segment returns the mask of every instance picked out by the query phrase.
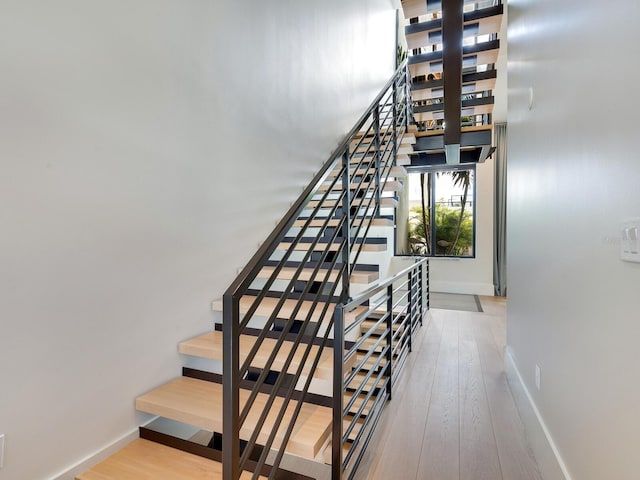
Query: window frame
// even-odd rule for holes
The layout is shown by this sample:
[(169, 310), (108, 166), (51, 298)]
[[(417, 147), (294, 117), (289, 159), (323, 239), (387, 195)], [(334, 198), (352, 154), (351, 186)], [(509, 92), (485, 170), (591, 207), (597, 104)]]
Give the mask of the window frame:
[[(472, 255), (437, 255), (434, 253), (427, 254), (413, 253), (398, 253), (398, 241), (397, 234), (398, 230), (396, 229), (395, 256), (422, 257), (456, 259), (476, 259), (477, 231), (476, 223), (477, 187), (477, 169), (475, 164), (465, 164), (463, 165), (441, 165), (410, 167), (405, 167), (408, 175), (425, 173), (426, 174), (431, 173), (431, 203), (430, 218), (435, 219), (436, 215), (437, 194), (436, 193), (436, 173), (446, 172), (463, 171), (468, 170), (473, 172), (471, 186), (471, 190), (473, 194), (471, 199), (466, 201), (471, 203), (472, 221)], [(436, 239), (436, 226), (435, 222), (431, 222), (431, 240), (430, 251), (435, 253)]]

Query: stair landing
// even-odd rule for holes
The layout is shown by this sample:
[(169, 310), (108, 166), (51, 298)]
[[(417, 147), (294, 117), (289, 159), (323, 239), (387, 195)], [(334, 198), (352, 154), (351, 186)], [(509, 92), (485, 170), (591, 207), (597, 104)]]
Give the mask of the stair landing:
[[(77, 476), (75, 480), (215, 480), (222, 479), (222, 464), (218, 462), (188, 453), (143, 439), (137, 439), (89, 470)], [(240, 478), (244, 480), (251, 479), (252, 474), (248, 472), (243, 472)], [(260, 476), (261, 480), (267, 477)]]

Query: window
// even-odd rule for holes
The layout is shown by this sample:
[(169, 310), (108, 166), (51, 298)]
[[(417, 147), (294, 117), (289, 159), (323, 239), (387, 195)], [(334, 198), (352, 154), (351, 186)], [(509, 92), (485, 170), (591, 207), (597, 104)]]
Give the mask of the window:
[(475, 257), (475, 167), (466, 166), (457, 168), (429, 168), (419, 172), (413, 171), (409, 174), (398, 208), (398, 225), (397, 236), (398, 254), (458, 257)]

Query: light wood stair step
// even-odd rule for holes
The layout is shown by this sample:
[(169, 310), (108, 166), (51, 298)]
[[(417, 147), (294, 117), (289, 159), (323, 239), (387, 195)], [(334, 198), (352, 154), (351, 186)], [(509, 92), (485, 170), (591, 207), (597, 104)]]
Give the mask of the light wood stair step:
[[(407, 176), (407, 172), (405, 168), (400, 166), (393, 166), (382, 169), (381, 175), (382, 177), (386, 176), (388, 170), (389, 172), (389, 178), (403, 178)], [(355, 166), (352, 166), (350, 174), (352, 176), (361, 176), (369, 174), (375, 174), (375, 167), (374, 165), (366, 167), (361, 167), (355, 170)], [(340, 172), (342, 168), (331, 170), (328, 178), (335, 178)]]
[[(269, 297), (263, 298), (254, 315), (268, 317), (272, 314), (279, 301), (279, 298)], [(278, 313), (278, 318), (290, 318), (298, 302), (296, 299), (289, 299), (284, 302), (282, 307)], [(313, 302), (309, 300), (302, 300), (300, 308), (294, 319), (305, 320), (308, 313), (313, 306)], [(347, 324), (351, 323), (368, 310), (368, 306), (361, 306), (346, 314), (345, 319)], [(246, 314), (256, 298), (249, 295), (244, 295), (240, 301), (240, 314)], [(319, 302), (310, 317), (310, 322), (316, 322), (321, 320), (322, 308), (322, 304)], [(222, 300), (212, 301), (212, 310), (222, 312)], [(333, 307), (330, 307), (325, 316), (325, 321), (333, 312)]]
[[(335, 227), (339, 225), (341, 220), (340, 218), (333, 218), (326, 222), (326, 219), (318, 218), (310, 221), (307, 227), (311, 228), (330, 227)], [(371, 226), (382, 226), (391, 227), (395, 225), (395, 222), (389, 218), (384, 218), (373, 218), (371, 222)], [(307, 222), (307, 219), (297, 219), (292, 226), (296, 227), (304, 227)], [(357, 218), (352, 220), (354, 226), (358, 226), (363, 223), (363, 219)], [(366, 219), (368, 223), (370, 219)]]
[[(174, 420), (207, 430), (223, 433), (222, 398), (222, 385), (215, 383), (187, 377), (179, 377), (136, 399), (136, 408), (140, 411)], [(312, 459), (316, 456), (323, 444), (330, 434), (332, 419), (332, 409), (304, 402), (286, 449), (289, 453)], [(249, 439), (254, 430), (254, 426), (264, 409), (269, 396), (259, 392), (255, 401), (240, 431), (240, 439)], [(283, 398), (277, 397), (274, 401), (272, 410), (266, 420), (257, 440), (257, 444), (265, 444), (270, 434), (275, 427), (275, 419), (277, 412), (283, 404)], [(283, 421), (279, 427), (273, 447), (279, 448), (287, 428), (291, 421), (297, 402), (293, 401), (287, 407)], [(240, 389), (240, 408), (243, 408), (250, 394), (250, 390)]]
[[(365, 383), (364, 379), (368, 373), (363, 370), (356, 375), (349, 385), (346, 385), (346, 388), (353, 391), (356, 391), (364, 381), (364, 385), (362, 392), (363, 393), (369, 392), (372, 388), (382, 388), (385, 384), (386, 378), (386, 374), (381, 376), (377, 382), (379, 374), (378, 372), (374, 372), (368, 380)], [(381, 366), (385, 366), (382, 363)]]
[[(362, 334), (366, 333), (376, 325), (377, 320), (364, 320), (360, 326), (360, 330)], [(386, 321), (381, 324), (373, 331), (372, 335), (379, 335), (383, 334), (386, 330), (387, 326)], [(395, 322), (392, 327), (394, 332), (399, 330), (403, 328), (401, 322)]]
[[(380, 206), (385, 207), (394, 207), (394, 208), (398, 206), (398, 201), (393, 197), (382, 197), (380, 200)], [(369, 198), (363, 199), (353, 199), (350, 206), (357, 206), (366, 207), (369, 202)], [(326, 199), (322, 204), (322, 208), (331, 208), (339, 201), (334, 199)], [(312, 200), (307, 203), (306, 208), (310, 209), (315, 208), (319, 203), (320, 205), (320, 200)], [(341, 199), (339, 202), (342, 203)], [(372, 204), (373, 207), (373, 201)]]
[[(351, 283), (360, 284), (369, 284), (379, 279), (379, 271), (357, 270), (353, 270), (350, 279)], [(297, 271), (297, 268), (289, 267), (283, 267), (278, 273), (278, 279), (287, 280), (291, 280)], [(300, 281), (307, 281), (311, 280), (314, 271), (313, 267), (303, 269), (297, 279)], [(258, 278), (270, 278), (276, 267), (267, 266), (262, 268), (258, 275)], [(315, 280), (324, 280), (327, 273), (327, 269), (320, 268), (315, 276)], [(338, 278), (339, 271), (334, 271), (329, 274), (328, 279), (329, 282), (335, 282)]]
[[(389, 192), (403, 191), (403, 183), (400, 181), (388, 180), (384, 185), (383, 191)], [(349, 186), (351, 191), (359, 189), (362, 191), (373, 190), (376, 186), (375, 181), (369, 182), (353, 183)], [(319, 186), (317, 193), (324, 192), (330, 190), (333, 192), (338, 192), (343, 191), (342, 184), (337, 184), (331, 185), (330, 182)], [(412, 147), (411, 151), (413, 151)]]
[[(387, 250), (386, 238), (384, 242), (373, 242), (367, 241), (363, 243), (358, 241), (356, 248), (361, 248), (361, 251), (372, 252), (381, 252)], [(314, 251), (338, 251), (341, 247), (340, 243), (336, 241), (330, 244), (318, 242), (314, 248)], [(313, 241), (305, 241), (303, 239), (293, 247), (294, 250), (299, 251), (308, 251), (311, 247)], [(280, 243), (277, 248), (280, 250), (289, 250), (293, 244), (293, 242), (285, 240)]]
[[(125, 447), (85, 472), (77, 476), (76, 480), (222, 480), (222, 467), (221, 463), (147, 440), (141, 439), (136, 439)], [(250, 480), (253, 474), (249, 472), (242, 472), (240, 479), (245, 480)], [(263, 475), (259, 479), (267, 479)]]
[[(179, 353), (222, 361), (223, 349), (222, 331), (211, 331), (183, 342), (179, 343)], [(315, 375), (319, 378), (331, 379), (333, 375), (333, 348), (325, 347), (322, 351)], [(273, 338), (265, 338), (261, 346), (255, 356), (251, 366), (255, 368), (264, 368), (269, 357), (276, 347), (277, 339)], [(284, 366), (284, 362), (294, 346), (293, 342), (284, 340), (270, 370), (281, 372)], [(250, 350), (254, 345), (257, 337), (250, 335), (240, 335), (240, 363), (243, 364)], [(306, 344), (301, 344), (296, 348), (294, 356), (288, 368), (287, 373), (295, 374), (302, 361), (302, 357), (307, 346)], [(313, 345), (301, 374), (305, 376), (309, 375), (312, 362), (316, 356), (319, 349), (319, 345)]]

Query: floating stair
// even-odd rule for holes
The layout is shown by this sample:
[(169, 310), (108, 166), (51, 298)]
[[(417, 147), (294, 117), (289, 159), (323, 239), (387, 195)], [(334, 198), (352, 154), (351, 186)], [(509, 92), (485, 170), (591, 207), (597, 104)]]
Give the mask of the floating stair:
[[(375, 252), (385, 251), (387, 248), (387, 243), (386, 238), (367, 238), (363, 240), (361, 239), (357, 239), (358, 246), (362, 251)], [(294, 245), (294, 250), (308, 251), (316, 240), (314, 237), (303, 237), (295, 246), (293, 243), (294, 238), (290, 237), (286, 237), (278, 246), (278, 250), (289, 250), (293, 244)], [(340, 239), (336, 238), (334, 242), (328, 243), (322, 239), (318, 241), (313, 249), (315, 251), (337, 251), (341, 249)]]
[[(388, 173), (389, 177), (394, 178), (403, 178), (407, 176), (407, 172), (406, 169), (400, 166), (391, 166), (393, 167), (388, 167), (381, 172), (381, 177), (383, 177)], [(365, 167), (361, 167), (355, 170), (356, 166), (351, 166), (351, 170), (353, 170), (349, 173), (353, 176), (361, 176), (374, 173), (375, 169), (369, 166)], [(329, 174), (328, 178), (334, 178), (341, 172), (338, 170), (334, 170)]]
[[(401, 182), (388, 180), (384, 184), (383, 191), (388, 192), (394, 192), (403, 190), (403, 186)], [(351, 183), (350, 190), (372, 190), (376, 187), (375, 182), (363, 182), (359, 183)], [(339, 192), (343, 190), (342, 185), (337, 182), (337, 183), (332, 186), (328, 184), (321, 185), (317, 192), (327, 192), (325, 191)], [(384, 182), (384, 178), (382, 181)]]
[[(87, 471), (76, 477), (76, 480), (222, 480), (222, 464), (218, 462), (150, 441), (142, 439), (136, 439), (116, 453)], [(253, 474), (249, 472), (243, 472), (240, 480), (250, 480)], [(263, 475), (259, 479), (267, 479)]]
[[(362, 284), (370, 284), (379, 278), (379, 272), (376, 270), (358, 270), (357, 267), (352, 272), (350, 279), (351, 283)], [(323, 268), (319, 269), (313, 278), (314, 267), (303, 268), (297, 279), (298, 281), (324, 280), (327, 275), (328, 270)], [(283, 267), (278, 273), (278, 279), (284, 280), (288, 280), (292, 279), (297, 270), (297, 267)], [(258, 275), (258, 278), (269, 278), (275, 270), (275, 266), (265, 266)], [(338, 276), (338, 272), (334, 270), (328, 276), (327, 281), (332, 282), (339, 280)]]
[[(394, 208), (398, 206), (398, 200), (392, 197), (382, 197), (380, 200), (380, 207), (392, 207)], [(356, 199), (352, 200), (351, 205), (353, 207), (365, 207), (368, 205), (370, 198), (365, 198), (363, 199)], [(342, 203), (342, 200), (338, 200), (326, 199), (322, 204), (322, 208), (332, 208), (334, 205)], [(320, 200), (311, 200), (307, 205), (308, 209), (314, 208), (320, 204)]]
[[(314, 309), (314, 302), (306, 300), (301, 301), (301, 306), (295, 316), (292, 315), (299, 301), (294, 299), (289, 299), (284, 302), (282, 307), (277, 314), (278, 318), (294, 318), (298, 320), (304, 320), (312, 309), (310, 321), (319, 321), (321, 318), (321, 309)], [(256, 315), (265, 317), (269, 317), (273, 312), (280, 298), (266, 297), (262, 299), (256, 311)], [(245, 314), (249, 309), (256, 298), (246, 294), (240, 301), (240, 310), (241, 314)], [(359, 307), (345, 315), (345, 319), (347, 323), (352, 322), (367, 311), (367, 307)], [(222, 300), (211, 303), (214, 311), (222, 312)]]
[[(295, 221), (293, 225), (295, 227), (319, 228), (322, 227), (335, 227), (340, 225), (341, 218), (331, 219), (327, 221), (322, 218), (311, 220), (309, 223), (305, 217)], [(390, 218), (379, 217), (381, 218), (366, 219), (364, 223), (362, 219), (356, 218), (352, 220), (352, 225), (356, 227), (362, 224), (366, 224), (370, 221), (372, 226), (378, 226), (393, 227), (396, 223)]]
[[(221, 331), (211, 331), (186, 341), (179, 344), (179, 352), (184, 354), (222, 361), (223, 347)], [(275, 348), (278, 340), (274, 338), (265, 338), (262, 343), (251, 364), (253, 368), (264, 368), (269, 357)], [(318, 364), (316, 373), (319, 378), (331, 379), (333, 374), (333, 350), (326, 348), (321, 352), (321, 358)], [(269, 369), (282, 372), (284, 363), (293, 346), (292, 342), (283, 341), (277, 356)], [(242, 364), (256, 341), (256, 337), (251, 335), (240, 335), (240, 363)], [(293, 358), (287, 370), (288, 373), (295, 373), (302, 362), (302, 357), (306, 348), (306, 344), (302, 344), (296, 350)], [(320, 347), (315, 345), (310, 348), (309, 358), (315, 358)], [(302, 375), (309, 375), (311, 364), (303, 366)]]
[[(210, 431), (222, 432), (222, 384), (186, 377), (179, 377), (136, 399), (136, 408), (140, 411), (160, 416), (191, 425)], [(291, 437), (286, 447), (286, 452), (311, 459), (315, 458), (323, 444), (330, 435), (332, 416), (332, 412), (330, 408), (303, 402), (300, 415), (297, 420)], [(268, 395), (258, 392), (256, 400), (240, 432), (241, 439), (249, 439), (252, 434), (258, 418), (265, 408)], [(291, 419), (297, 402), (291, 402), (287, 407), (284, 421), (278, 430), (274, 447), (278, 448), (287, 427)], [(269, 435), (275, 427), (274, 413), (268, 417), (258, 437), (258, 443), (266, 443)], [(240, 408), (242, 408), (250, 394), (250, 390), (240, 389)], [(282, 404), (283, 398), (275, 398), (274, 408), (279, 409)]]

